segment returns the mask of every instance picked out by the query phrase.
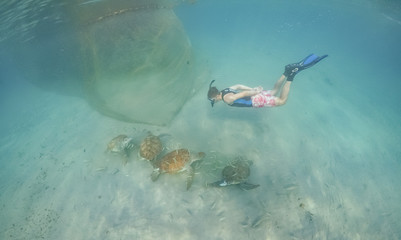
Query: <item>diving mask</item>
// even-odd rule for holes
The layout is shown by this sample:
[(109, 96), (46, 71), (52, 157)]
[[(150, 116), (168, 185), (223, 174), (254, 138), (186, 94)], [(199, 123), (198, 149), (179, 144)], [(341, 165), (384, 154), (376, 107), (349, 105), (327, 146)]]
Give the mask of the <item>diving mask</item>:
[[(211, 106), (213, 107), (215, 102), (215, 99), (209, 98), (207, 99), (211, 102)], [(211, 88), (213, 83), (216, 81), (214, 80), (212, 80), (209, 85), (209, 92)]]

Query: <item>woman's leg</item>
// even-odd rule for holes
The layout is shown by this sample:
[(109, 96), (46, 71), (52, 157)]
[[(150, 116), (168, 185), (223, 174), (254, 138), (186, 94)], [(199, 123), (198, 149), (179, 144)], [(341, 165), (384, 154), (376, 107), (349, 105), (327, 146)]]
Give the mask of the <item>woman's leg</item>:
[(286, 79), (286, 76), (282, 75), (281, 75), (279, 79), (277, 81), (274, 86), (274, 88), (275, 89), (271, 90), (271, 94), (274, 96), (275, 96), (279, 93), (282, 86)]
[(275, 105), (278, 106), (284, 105), (286, 102), (289, 94), (290, 88), (292, 81), (286, 81), (281, 91), (280, 97), (276, 97), (275, 101)]

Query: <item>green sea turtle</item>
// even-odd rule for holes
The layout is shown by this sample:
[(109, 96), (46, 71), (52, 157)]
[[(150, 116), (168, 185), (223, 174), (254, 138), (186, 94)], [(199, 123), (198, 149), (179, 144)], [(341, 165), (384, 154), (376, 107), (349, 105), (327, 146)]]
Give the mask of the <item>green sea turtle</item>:
[(126, 165), (130, 153), (133, 147), (134, 147), (133, 138), (129, 137), (125, 135), (119, 135), (111, 140), (108, 144), (107, 146), (107, 150), (105, 151), (109, 152), (119, 154), (123, 156), (123, 164)]
[(250, 175), (250, 165), (253, 164), (249, 161), (240, 160), (236, 160), (222, 170), (222, 173), (223, 179), (219, 181), (207, 184), (209, 185), (207, 186), (222, 187), (230, 185), (238, 185), (241, 189), (248, 190), (255, 188), (259, 186), (257, 183), (257, 185), (248, 183), (246, 181)]
[(160, 140), (159, 136), (156, 136), (150, 133), (149, 134), (142, 142), (141, 141), (139, 152), (140, 157), (150, 161), (154, 160), (160, 153), (163, 149), (161, 140)]
[(187, 181), (187, 191), (191, 187), (194, 175), (194, 171), (191, 165), (195, 162), (202, 159), (205, 155), (205, 152), (192, 153), (187, 149), (178, 149), (173, 151), (172, 151), (167, 154), (157, 163), (151, 176), (153, 181), (156, 181), (161, 173), (168, 173), (172, 174), (180, 172), (187, 171), (188, 172)]

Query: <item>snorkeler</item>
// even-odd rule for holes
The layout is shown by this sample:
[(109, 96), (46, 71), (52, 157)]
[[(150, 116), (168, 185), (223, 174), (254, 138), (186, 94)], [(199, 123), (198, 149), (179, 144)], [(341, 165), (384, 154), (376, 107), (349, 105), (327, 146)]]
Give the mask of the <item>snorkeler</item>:
[[(274, 86), (273, 90), (265, 90), (260, 86), (253, 88), (238, 84), (224, 89), (220, 92), (216, 87), (212, 87), (212, 83), (216, 80), (212, 80), (209, 86), (208, 98), (212, 106), (217, 102), (222, 100), (230, 106), (241, 107), (252, 107), (256, 108), (281, 106), (285, 104), (287, 100), (291, 84), (296, 74), (305, 69), (309, 68), (329, 55), (324, 55), (320, 57), (314, 54), (310, 54), (300, 62), (286, 65), (284, 73), (277, 81)], [(280, 92), (281, 88), (281, 92), (279, 97), (275, 96)]]

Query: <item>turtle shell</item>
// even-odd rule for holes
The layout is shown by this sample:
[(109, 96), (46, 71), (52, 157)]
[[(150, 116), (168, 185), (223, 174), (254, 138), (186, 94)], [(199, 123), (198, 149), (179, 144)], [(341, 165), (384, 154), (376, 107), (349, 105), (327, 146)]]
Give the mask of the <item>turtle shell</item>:
[(125, 151), (132, 148), (133, 147), (132, 138), (131, 138), (126, 135), (119, 135), (111, 140), (108, 144), (107, 147), (107, 151), (115, 153), (124, 153), (124, 151)]
[(236, 161), (225, 167), (222, 172), (223, 178), (225, 181), (231, 184), (237, 184), (243, 182), (248, 178), (250, 174), (250, 170), (249, 165), (247, 162), (241, 161)]
[(149, 160), (153, 160), (154, 159), (159, 155), (162, 150), (162, 144), (159, 137), (151, 134), (145, 138), (140, 145), (140, 156), (145, 159)]
[(184, 169), (184, 168), (191, 160), (191, 156), (189, 150), (185, 149), (179, 149), (171, 152), (165, 155), (161, 160), (160, 164), (160, 168), (163, 172), (174, 173), (178, 172)]

